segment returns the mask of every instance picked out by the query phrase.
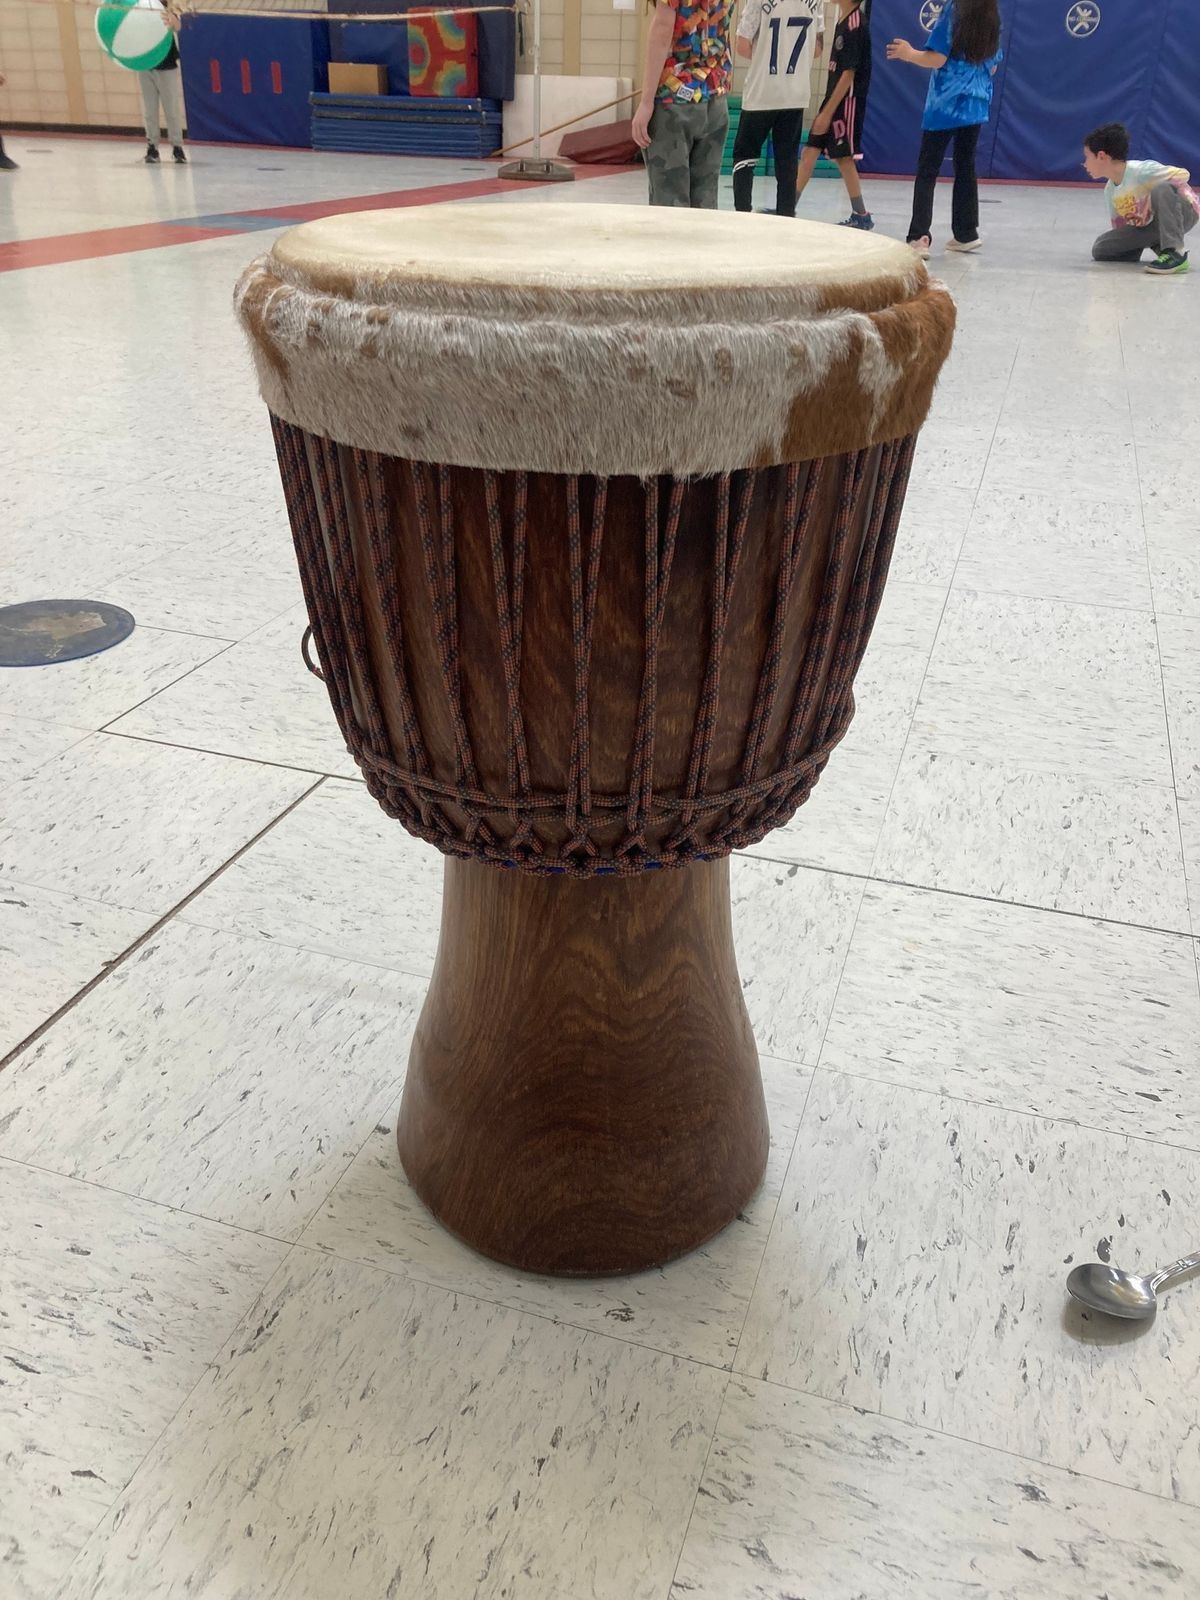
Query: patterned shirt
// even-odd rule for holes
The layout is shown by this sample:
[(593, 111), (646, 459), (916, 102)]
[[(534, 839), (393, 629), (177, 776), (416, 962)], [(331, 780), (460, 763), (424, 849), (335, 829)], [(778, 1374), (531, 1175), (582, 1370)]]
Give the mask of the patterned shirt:
[(1121, 183), (1116, 186), (1110, 179), (1106, 187), (1106, 194), (1114, 227), (1147, 225), (1151, 220), (1151, 191), (1159, 183), (1165, 181), (1172, 184), (1200, 215), (1200, 198), (1189, 186), (1190, 175), (1187, 170), (1149, 160), (1136, 161), (1130, 160), (1126, 164)]
[(671, 47), (664, 66), (656, 99), (661, 102), (694, 103), (729, 93), (732, 72), (729, 34), (730, 0), (662, 0), (676, 12)]

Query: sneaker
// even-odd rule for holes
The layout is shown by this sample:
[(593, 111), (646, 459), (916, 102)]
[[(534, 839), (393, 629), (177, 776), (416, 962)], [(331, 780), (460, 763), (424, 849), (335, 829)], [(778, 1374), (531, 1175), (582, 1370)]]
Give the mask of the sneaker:
[(0, 170), (18, 170), (18, 164), (10, 157), (6, 154), (0, 154)]
[(948, 252), (969, 253), (978, 251), (981, 247), (983, 240), (977, 236), (973, 241), (960, 241), (956, 239), (952, 239), (946, 242), (945, 248)]
[(187, 164), (187, 157), (184, 150), (181, 146), (177, 145), (173, 147), (173, 159), (176, 164)]
[(1147, 264), (1144, 270), (1148, 273), (1158, 276), (1175, 275), (1185, 273), (1189, 270), (1189, 255), (1173, 250), (1167, 250), (1158, 253), (1155, 260)]
[(155, 164), (159, 163), (160, 159), (159, 151), (157, 146), (153, 144), (148, 144), (146, 153), (143, 159), (145, 164)]
[(875, 226), (872, 215), (868, 213), (856, 213), (852, 212), (850, 216), (842, 220), (839, 225), (856, 229), (860, 231), (872, 231)]
[(923, 260), (928, 260), (931, 254), (932, 240), (928, 234), (916, 239), (911, 239), (907, 241), (909, 248)]
[(775, 216), (783, 216), (795, 219), (795, 213), (787, 214), (779, 213), (776, 207), (760, 207), (756, 209), (756, 214)]

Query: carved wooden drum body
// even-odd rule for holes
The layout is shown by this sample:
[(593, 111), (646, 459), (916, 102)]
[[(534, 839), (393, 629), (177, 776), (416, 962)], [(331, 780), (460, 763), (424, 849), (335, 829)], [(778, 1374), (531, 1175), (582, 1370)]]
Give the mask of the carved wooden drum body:
[(345, 739), (382, 808), (447, 856), (439, 958), (410, 1057), (399, 1131), (400, 1155), (416, 1190), (447, 1227), (487, 1254), (528, 1270), (595, 1275), (658, 1265), (705, 1241), (735, 1216), (761, 1182), (768, 1137), (756, 1052), (740, 989), (730, 927), (728, 855), (785, 822), (807, 797), (854, 712), (852, 686), (881, 596), (913, 448), (953, 331), (953, 305), (906, 247), (832, 228), (725, 214), (542, 204), (432, 208), (331, 218), (290, 231), (244, 275), (237, 295), (272, 422), (317, 655)]

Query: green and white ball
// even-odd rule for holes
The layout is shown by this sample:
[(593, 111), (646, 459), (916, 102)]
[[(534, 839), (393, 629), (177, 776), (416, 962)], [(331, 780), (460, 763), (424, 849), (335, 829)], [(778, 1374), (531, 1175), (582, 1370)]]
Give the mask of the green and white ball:
[(105, 53), (121, 66), (136, 71), (151, 70), (169, 54), (172, 38), (160, 0), (103, 0), (96, 14), (95, 24), (96, 34)]

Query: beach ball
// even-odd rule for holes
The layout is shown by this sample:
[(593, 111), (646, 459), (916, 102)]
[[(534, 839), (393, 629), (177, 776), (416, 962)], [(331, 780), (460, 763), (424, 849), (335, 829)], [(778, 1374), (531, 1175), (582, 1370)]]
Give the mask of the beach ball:
[(96, 13), (95, 30), (102, 48), (109, 57), (123, 67), (136, 71), (151, 70), (169, 54), (173, 35), (167, 24), (160, 0), (103, 0)]

